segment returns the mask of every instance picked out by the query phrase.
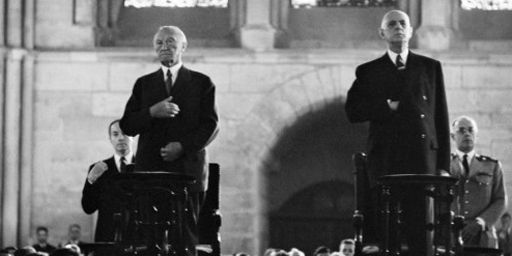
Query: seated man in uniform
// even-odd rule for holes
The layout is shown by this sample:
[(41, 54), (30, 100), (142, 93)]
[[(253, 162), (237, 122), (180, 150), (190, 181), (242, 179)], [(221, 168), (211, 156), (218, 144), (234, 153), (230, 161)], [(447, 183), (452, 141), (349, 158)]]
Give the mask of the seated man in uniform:
[(451, 136), (456, 145), (456, 151), (452, 154), (451, 159), (450, 173), (454, 177), (460, 178), (456, 190), (457, 197), (454, 201), (454, 207), (455, 214), (459, 214), (465, 217), (465, 225), (462, 231), (464, 245), (497, 248), (497, 239), (494, 225), (503, 213), (507, 206), (507, 198), (504, 186), (503, 175), (500, 162), (487, 156), (479, 155), (475, 153), (475, 145), (478, 129), (475, 120), (466, 116), (460, 116), (453, 121), (452, 126)]

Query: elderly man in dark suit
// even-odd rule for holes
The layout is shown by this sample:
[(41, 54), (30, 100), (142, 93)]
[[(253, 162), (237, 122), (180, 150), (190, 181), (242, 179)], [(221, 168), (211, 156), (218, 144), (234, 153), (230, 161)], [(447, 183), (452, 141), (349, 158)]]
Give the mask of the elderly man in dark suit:
[(185, 51), (187, 46), (187, 40), (185, 35), (177, 26), (164, 26), (159, 28), (153, 39), (153, 45), (161, 64), (158, 70), (137, 79), (120, 123), (122, 130), (131, 136), (140, 135), (137, 148), (135, 171), (158, 171), (177, 172), (193, 176), (197, 182), (191, 189), (189, 194), (190, 200), (189, 215), (186, 225), (189, 235), (186, 239), (186, 249), (190, 255), (195, 254), (195, 246), (197, 242), (197, 231), (196, 222), (207, 186), (208, 170), (206, 147), (216, 136), (218, 129), (218, 117), (215, 105), (215, 87), (209, 77), (201, 73), (189, 69), (183, 66), (182, 55)]
[(133, 156), (132, 147), (133, 139), (122, 132), (119, 126), (119, 120), (115, 120), (110, 123), (108, 130), (110, 141), (114, 149), (114, 155), (104, 160), (97, 162), (89, 167), (88, 175), (84, 185), (81, 203), (83, 209), (88, 215), (98, 211), (98, 215), (95, 234), (95, 242), (109, 242), (114, 241), (115, 232), (114, 221), (114, 213), (121, 213), (124, 194), (115, 184), (115, 182), (121, 173), (126, 171), (127, 166), (133, 162)]
[(471, 245), (483, 247), (497, 248), (498, 244), (496, 235), (495, 224), (503, 213), (507, 207), (507, 198), (504, 185), (503, 172), (499, 161), (487, 156), (476, 154), (474, 147), (476, 140), (478, 130), (476, 122), (472, 118), (465, 116), (459, 116), (452, 124), (452, 131), (451, 135), (456, 144), (457, 148), (452, 155), (450, 172), (452, 176), (459, 178), (456, 191), (458, 201), (454, 203), (454, 209), (456, 213), (465, 217), (465, 225), (462, 231), (463, 239), (465, 245)]
[[(345, 109), (350, 122), (362, 122), (369, 121), (369, 133), (367, 145), (368, 157), (368, 174), (371, 187), (376, 190), (376, 180), (383, 175), (394, 174), (437, 174), (448, 171), (450, 162), (450, 143), (448, 113), (441, 65), (439, 61), (409, 51), (408, 44), (413, 32), (408, 15), (402, 11), (392, 10), (384, 15), (379, 32), (380, 37), (388, 44), (388, 51), (381, 57), (358, 66), (356, 70), (356, 79), (348, 92)], [(406, 232), (413, 255), (425, 255), (424, 244), (410, 245), (425, 242), (424, 225), (420, 224), (425, 218), (423, 201), (419, 200), (421, 192), (416, 193), (408, 193), (403, 202), (405, 226)]]

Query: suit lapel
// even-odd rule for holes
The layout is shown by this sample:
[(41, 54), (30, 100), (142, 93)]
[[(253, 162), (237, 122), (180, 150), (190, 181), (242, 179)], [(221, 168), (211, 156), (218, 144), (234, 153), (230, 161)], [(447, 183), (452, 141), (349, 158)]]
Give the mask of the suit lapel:
[(115, 160), (113, 156), (112, 157), (108, 159), (105, 161), (108, 167), (110, 173), (113, 174), (118, 174), (119, 172), (115, 163)]
[(180, 94), (186, 87), (190, 80), (191, 74), (190, 76), (190, 72), (186, 67), (182, 66), (178, 72), (178, 76), (171, 90), (171, 94), (172, 96), (176, 96)]
[(385, 71), (388, 72), (393, 71), (393, 72), (397, 71), (397, 69), (395, 65), (392, 61), (387, 53), (387, 51), (379, 60), (379, 61), (384, 68), (389, 70)]
[(167, 91), (164, 78), (163, 72), (161, 68), (151, 74), (151, 80), (150, 82), (151, 88), (149, 89), (155, 92), (151, 95), (160, 95), (165, 96), (161, 98), (165, 98), (167, 95)]

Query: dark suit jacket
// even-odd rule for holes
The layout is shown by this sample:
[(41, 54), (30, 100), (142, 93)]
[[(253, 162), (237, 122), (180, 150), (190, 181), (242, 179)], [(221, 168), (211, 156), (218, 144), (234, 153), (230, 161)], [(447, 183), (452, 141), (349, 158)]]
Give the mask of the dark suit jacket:
[[(123, 206), (122, 204), (126, 202), (124, 198), (124, 193), (115, 185), (115, 181), (118, 177), (120, 175), (115, 163), (114, 157), (106, 159), (102, 161), (108, 165), (108, 170), (103, 173), (96, 181), (94, 184), (90, 184), (86, 179), (83, 190), (82, 199), (81, 201), (83, 210), (88, 214), (93, 214), (97, 209), (98, 215), (95, 236), (95, 241), (98, 242), (114, 241), (114, 222), (113, 213), (120, 213)], [(88, 170), (91, 171), (93, 165), (91, 165)]]
[[(450, 164), (450, 143), (448, 113), (441, 64), (436, 60), (409, 52), (405, 70), (399, 71), (390, 59), (387, 54), (377, 59), (358, 66), (356, 70), (356, 79), (348, 92), (345, 108), (350, 122), (370, 122), (369, 133), (367, 145), (368, 155), (369, 184), (374, 185), (378, 177), (389, 174), (436, 174), (440, 169), (448, 171)], [(387, 99), (400, 100), (398, 111), (392, 112), (387, 103)]]
[[(132, 136), (139, 135), (138, 145), (135, 168), (136, 171), (162, 171), (181, 172), (192, 176), (198, 181), (192, 189), (196, 191), (205, 191), (207, 186), (208, 171), (206, 151), (205, 147), (213, 140), (217, 132), (218, 117), (215, 106), (215, 87), (208, 76), (183, 67), (179, 70), (177, 79), (171, 90), (171, 96), (173, 96), (173, 102), (179, 106), (180, 112), (175, 118), (151, 118), (149, 108), (168, 97), (165, 87), (164, 75), (161, 69), (139, 78), (134, 85), (132, 94), (127, 103), (120, 125), (121, 129), (128, 135)], [(160, 149), (170, 142), (180, 142), (184, 149), (184, 154), (178, 159), (172, 162), (164, 161), (160, 155)]]

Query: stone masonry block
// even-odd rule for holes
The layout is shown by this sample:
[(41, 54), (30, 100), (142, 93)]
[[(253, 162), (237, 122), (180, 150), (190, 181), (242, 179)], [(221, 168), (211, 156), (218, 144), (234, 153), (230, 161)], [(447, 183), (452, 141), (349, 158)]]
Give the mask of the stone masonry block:
[(221, 208), (223, 213), (233, 211), (248, 211), (253, 209), (255, 203), (254, 200), (254, 195), (244, 190), (234, 191), (226, 191), (221, 190), (221, 199), (222, 197), (221, 204), (222, 204)]
[(35, 131), (43, 131), (54, 132), (62, 127), (62, 120), (59, 114), (59, 109), (55, 99), (51, 93), (43, 92), (35, 92), (35, 100), (34, 107), (35, 111), (34, 116), (34, 127)]
[(265, 64), (240, 64), (232, 66), (231, 75), (231, 90), (238, 92), (240, 91), (245, 92), (266, 92), (287, 81), (310, 71), (314, 68), (306, 65), (287, 65)]
[(496, 113), (492, 115), (492, 123), (494, 127), (507, 128), (511, 130), (512, 130), (512, 113)]
[(200, 63), (194, 62), (196, 63), (187, 63), (186, 66), (193, 70), (200, 72), (210, 77), (213, 83), (215, 84), (217, 92), (225, 92), (230, 90), (231, 72), (231, 66), (227, 64), (213, 63)]
[(232, 234), (247, 234), (251, 233), (255, 230), (254, 219), (254, 214), (250, 212), (223, 212), (223, 218), (231, 220), (227, 222), (223, 222), (223, 228), (222, 226), (223, 231)]
[(499, 90), (488, 89), (484, 90), (477, 90), (476, 105), (479, 110), (484, 112), (495, 113), (508, 112), (512, 112), (512, 104), (510, 103), (512, 98), (512, 90)]
[(108, 124), (115, 118), (95, 117), (89, 117), (63, 119), (64, 126), (63, 129), (63, 137), (65, 141), (68, 141), (74, 145), (79, 145), (86, 142), (93, 140), (108, 139), (108, 130), (107, 132)]
[(35, 86), (37, 90), (77, 91), (88, 91), (107, 90), (107, 65), (104, 63), (84, 63), (56, 62), (46, 62), (36, 65)]
[(158, 70), (161, 66), (157, 63), (145, 62), (111, 62), (108, 66), (108, 71), (109, 75), (108, 84), (110, 90), (113, 91), (131, 92), (136, 81), (140, 77), (147, 74)]
[(512, 154), (512, 147), (509, 145), (512, 145), (512, 138), (507, 138), (509, 139), (497, 139), (492, 141), (492, 147), (491, 149), (493, 153), (492, 157), (493, 157), (501, 161), (503, 166), (504, 170), (508, 170), (512, 169), (512, 160), (509, 158)]
[(121, 118), (123, 114), (126, 104), (130, 96), (130, 92), (126, 91), (127, 92), (117, 92), (95, 93), (92, 94), (92, 115), (98, 117), (110, 117), (113, 119)]
[(222, 255), (232, 255), (237, 252), (246, 252), (254, 256), (256, 252), (255, 243), (256, 238), (251, 234), (243, 235), (230, 233), (221, 229), (221, 236), (224, 241), (230, 241), (222, 243), (221, 250)]
[[(235, 189), (246, 190), (252, 188), (252, 179), (254, 179), (254, 173), (250, 172), (250, 167), (244, 167), (243, 164), (239, 164), (241, 165), (234, 168), (230, 168), (228, 167), (222, 168), (222, 172), (221, 179), (220, 183), (222, 188), (230, 188)], [(240, 159), (247, 159), (245, 158), (237, 158)], [(223, 164), (220, 161), (219, 164)]]
[(462, 74), (462, 69), (460, 66), (450, 65), (443, 65), (443, 73), (444, 77), (445, 89), (451, 88), (449, 89), (459, 88), (461, 87), (462, 79), (463, 79)]
[(462, 68), (462, 87), (469, 88), (474, 88), (481, 89), (486, 88), (490, 89), (505, 88), (509, 89), (512, 85), (512, 65), (505, 66), (489, 65), (484, 66), (466, 66)]
[[(217, 93), (216, 101), (218, 108), (219, 113), (223, 116), (221, 117), (236, 120), (240, 120), (245, 118), (253, 109), (258, 108), (261, 101), (265, 102), (265, 98), (263, 94), (251, 93)], [(262, 104), (268, 104), (267, 102)]]
[(478, 100), (477, 98), (479, 95), (479, 91), (472, 90), (452, 89), (446, 89), (446, 94), (449, 112), (453, 112), (464, 113), (475, 112), (479, 111), (477, 104)]
[(340, 94), (346, 96), (348, 90), (349, 90), (353, 83), (356, 77), (355, 76), (355, 66), (352, 66), (344, 65), (340, 67), (341, 81), (340, 85), (337, 86), (339, 86)]
[(295, 79), (280, 87), (275, 93), (279, 94), (281, 99), (285, 101), (295, 109), (298, 113), (302, 112), (307, 109), (310, 102), (310, 100), (306, 86), (301, 79)]

